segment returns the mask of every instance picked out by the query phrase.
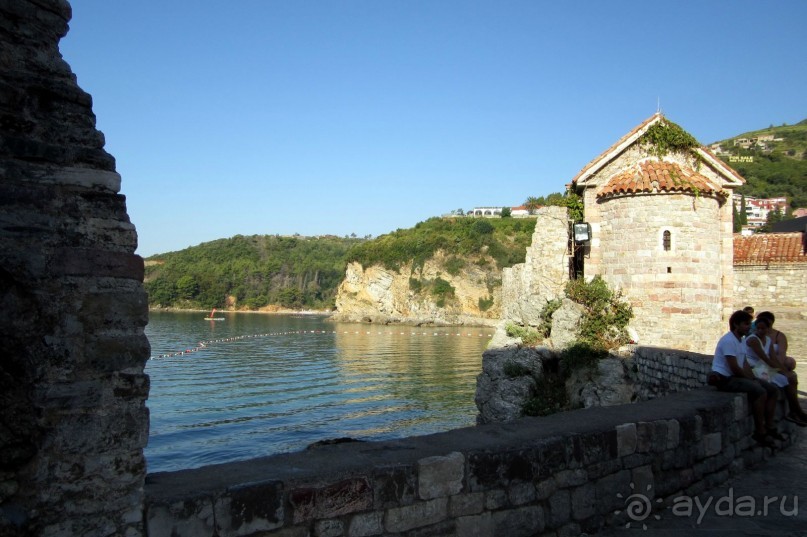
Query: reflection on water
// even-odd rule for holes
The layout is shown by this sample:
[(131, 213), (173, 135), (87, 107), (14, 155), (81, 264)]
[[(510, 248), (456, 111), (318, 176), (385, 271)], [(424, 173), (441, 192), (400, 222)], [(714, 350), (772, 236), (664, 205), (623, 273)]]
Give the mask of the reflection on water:
[(269, 335), (212, 344), (196, 353), (149, 361), (146, 371), (151, 377), (151, 432), (146, 454), (150, 471), (173, 470), (296, 450), (318, 440), (346, 436), (364, 439), (380, 439), (430, 433), (474, 424), (476, 409), (473, 401), (476, 378), (481, 368), (481, 355), (490, 330), (459, 328), (422, 329), (333, 323), (320, 317), (247, 314), (226, 314), (225, 322), (205, 322), (201, 313), (153, 313), (147, 331), (155, 356), (194, 347), (198, 342), (255, 334)]

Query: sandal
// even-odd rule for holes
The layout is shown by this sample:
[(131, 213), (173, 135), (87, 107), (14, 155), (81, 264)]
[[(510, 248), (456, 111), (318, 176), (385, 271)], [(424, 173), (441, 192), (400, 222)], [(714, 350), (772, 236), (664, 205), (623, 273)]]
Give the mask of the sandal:
[(807, 427), (807, 421), (805, 421), (800, 417), (797, 415), (793, 414), (789, 414), (784, 418), (787, 420), (801, 427)]
[(767, 447), (772, 449), (776, 447), (772, 440), (769, 439), (766, 433), (755, 433), (751, 436), (757, 443), (760, 447)]

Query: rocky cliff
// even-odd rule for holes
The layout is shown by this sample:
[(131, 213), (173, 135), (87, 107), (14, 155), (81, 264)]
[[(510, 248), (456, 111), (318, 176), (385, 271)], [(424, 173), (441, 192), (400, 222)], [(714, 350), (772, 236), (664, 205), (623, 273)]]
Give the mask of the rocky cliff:
[(377, 265), (365, 267), (355, 262), (348, 264), (345, 277), (338, 290), (336, 301), (337, 313), (333, 316), (334, 320), (357, 322), (460, 325), (465, 324), (487, 325), (494, 324), (501, 314), (501, 273), (493, 260), (483, 258), (467, 263), (452, 275), (445, 267), (447, 259), (446, 252), (439, 251), (421, 266), (415, 267), (411, 262), (403, 266), (397, 271)]

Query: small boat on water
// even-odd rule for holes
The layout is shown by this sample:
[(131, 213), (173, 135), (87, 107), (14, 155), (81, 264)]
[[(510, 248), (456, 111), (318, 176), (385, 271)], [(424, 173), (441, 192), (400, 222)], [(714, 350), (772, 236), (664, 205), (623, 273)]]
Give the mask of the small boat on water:
[(215, 316), (216, 308), (213, 308), (209, 316), (208, 317), (204, 317), (204, 320), (211, 321), (223, 321), (226, 319), (223, 317), (217, 317)]

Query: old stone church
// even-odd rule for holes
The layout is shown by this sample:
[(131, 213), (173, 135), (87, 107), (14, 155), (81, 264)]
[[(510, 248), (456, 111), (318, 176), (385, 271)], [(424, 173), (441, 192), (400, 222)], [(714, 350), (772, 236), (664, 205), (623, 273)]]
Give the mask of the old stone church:
[(581, 247), (579, 259), (586, 279), (601, 275), (612, 288), (618, 288), (633, 306), (634, 318), (631, 322), (641, 344), (711, 353), (720, 334), (727, 330), (726, 321), (733, 307), (733, 255), (731, 191), (744, 183), (743, 178), (699, 144), (690, 135), (660, 114), (655, 114), (632, 130), (584, 167), (572, 180), (571, 188), (582, 196), (584, 203), (584, 220), (590, 224), (592, 238)]

